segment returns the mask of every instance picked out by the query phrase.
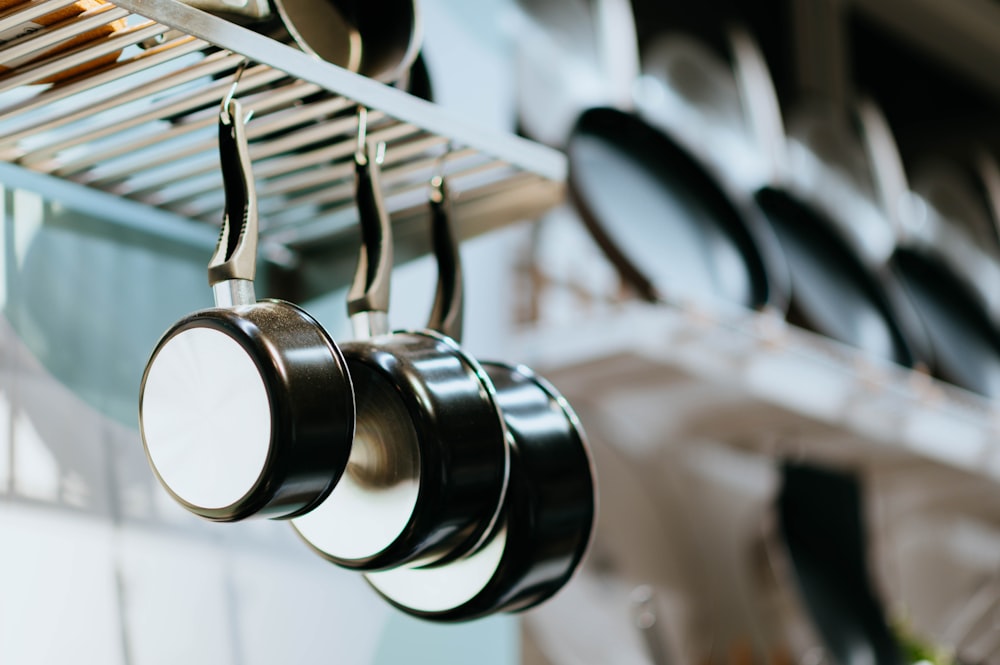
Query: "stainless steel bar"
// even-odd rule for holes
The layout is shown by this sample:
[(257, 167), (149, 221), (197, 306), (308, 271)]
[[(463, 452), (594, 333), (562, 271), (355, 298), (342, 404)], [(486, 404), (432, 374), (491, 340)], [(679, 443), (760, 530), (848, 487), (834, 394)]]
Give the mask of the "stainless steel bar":
[[(350, 141), (343, 141), (335, 145), (304, 153), (275, 158), (267, 161), (254, 170), (258, 179), (258, 201), (263, 210), (267, 208), (266, 200), (298, 190), (321, 186), (338, 176), (338, 171), (320, 167), (338, 159), (344, 159), (353, 153), (356, 145)], [(172, 209), (181, 210), (185, 216), (196, 217), (221, 210), (225, 200), (223, 196), (207, 197), (208, 193), (216, 186), (205, 181), (197, 191), (189, 191), (186, 195), (172, 198), (169, 205)], [(421, 134), (422, 130), (409, 125), (399, 124), (370, 134), (373, 140), (390, 142), (408, 136)], [(434, 136), (425, 140), (425, 149), (445, 143), (446, 139)]]
[[(412, 160), (416, 156), (426, 151), (407, 151), (396, 148), (386, 153), (386, 165), (383, 169), (384, 180), (389, 187), (403, 176), (415, 172), (428, 171), (428, 181), (432, 172), (442, 164), (442, 155), (428, 155), (422, 159)], [(290, 209), (304, 205), (324, 205), (337, 202), (344, 194), (332, 189), (311, 192), (285, 200), (283, 208)], [(449, 162), (480, 155), (477, 150), (468, 149), (446, 154), (443, 158), (445, 166)], [(434, 137), (439, 139), (441, 145), (445, 144), (446, 140), (439, 137)], [(348, 170), (353, 168), (353, 164), (347, 163)], [(349, 191), (347, 196), (352, 196)]]
[[(185, 35), (178, 39), (164, 44), (154, 49), (146, 50), (128, 59), (120, 61), (110, 68), (74, 82), (49, 88), (30, 98), (0, 110), (0, 120), (5, 122), (27, 113), (91, 90), (98, 87), (163, 64), (172, 60), (206, 48), (208, 42)], [(11, 140), (11, 134), (6, 134), (1, 141), (5, 144), (12, 143), (19, 139)], [(37, 127), (37, 123), (33, 123), (30, 127)], [(215, 56), (228, 53), (219, 52)], [(177, 70), (177, 74), (186, 70)], [(237, 59), (241, 56), (231, 56)]]
[(488, 154), (558, 180), (566, 179), (566, 157), (555, 150), (502, 131), (483, 128), (475, 119), (443, 111), (434, 105), (411, 96), (402, 91), (350, 72), (247, 29), (190, 7), (176, 0), (116, 0), (120, 5), (175, 25), (183, 25), (188, 33), (208, 40), (215, 44), (246, 55), (258, 62), (267, 62), (298, 78), (314, 82), (372, 109), (391, 110), (391, 115), (401, 121), (420, 126), (429, 132), (453, 138), (457, 144), (476, 146)]
[[(389, 182), (411, 169), (432, 169), (441, 163), (441, 154), (428, 154), (434, 147), (443, 146), (448, 142), (444, 137), (432, 136), (426, 139), (395, 147), (387, 151), (383, 170)], [(267, 199), (276, 196), (283, 196), (280, 205), (285, 210), (307, 205), (322, 205), (335, 200), (340, 194), (329, 188), (309, 191), (287, 198), (294, 193), (308, 188), (303, 186), (297, 190), (288, 188), (283, 191), (268, 191), (258, 198), (263, 209), (267, 210)], [(316, 185), (333, 182), (351, 175), (353, 167), (351, 161), (324, 168), (311, 170), (306, 175)], [(464, 151), (462, 157), (478, 154), (475, 150)], [(426, 155), (423, 159), (417, 160), (412, 159), (421, 155)]]
[(65, 70), (97, 58), (114, 53), (145, 39), (151, 38), (168, 30), (166, 26), (152, 22), (123, 30), (106, 39), (44, 58), (23, 67), (19, 67), (13, 74), (0, 79), (0, 93), (15, 89), (23, 85), (32, 84)]
[[(314, 213), (297, 223), (276, 224), (262, 229), (261, 236), (271, 242), (292, 248), (296, 248), (329, 240), (343, 233), (356, 224), (356, 219), (352, 216), (344, 218), (354, 206), (353, 201)], [(457, 219), (463, 217), (462, 210), (468, 207), (486, 208), (483, 202), (496, 201), (495, 207), (504, 208), (510, 207), (510, 200), (519, 200), (523, 194), (531, 192), (541, 183), (548, 184), (552, 182), (541, 175), (521, 170), (508, 178), (490, 185), (485, 185), (471, 189), (462, 189), (460, 173), (448, 177), (454, 198)], [(394, 218), (414, 205), (420, 204), (414, 194), (427, 185), (423, 181), (395, 189), (386, 194), (386, 207)], [(553, 200), (548, 205), (553, 205), (557, 201)]]
[[(321, 168), (314, 168), (272, 180), (265, 180), (259, 192), (271, 186), (276, 180), (280, 181), (279, 186), (258, 197), (259, 209), (263, 215), (286, 214), (291, 210), (339, 199), (351, 195), (353, 184), (343, 190), (344, 182), (352, 182), (353, 162), (347, 160)], [(438, 136), (430, 136), (424, 139), (406, 144), (388, 151), (381, 171), (390, 183), (406, 173), (406, 167), (415, 163), (421, 164), (417, 168), (435, 169), (441, 162), (441, 154), (426, 155), (433, 147), (443, 147), (448, 140)], [(169, 209), (184, 216), (194, 218), (215, 218), (222, 214), (225, 196), (218, 195), (210, 197), (202, 196), (211, 190), (207, 186), (198, 199), (190, 203), (180, 200), (172, 202)], [(344, 142), (336, 147), (348, 155), (355, 145), (350, 142)], [(319, 190), (314, 189), (288, 199), (290, 193), (321, 186)], [(418, 155), (427, 156), (417, 162), (407, 161)], [(478, 155), (477, 151), (469, 149), (469, 154)], [(382, 140), (375, 133), (373, 140)]]
[[(343, 163), (327, 170), (330, 175), (330, 181), (346, 180), (346, 182), (285, 200), (281, 206), (281, 212), (272, 214), (265, 206), (264, 212), (268, 213), (275, 224), (287, 223), (289, 217), (295, 218), (296, 211), (318, 207), (321, 211), (331, 206), (336, 208), (354, 200), (354, 183), (349, 177), (353, 171), (353, 163)], [(441, 165), (441, 155), (431, 155), (423, 159), (403, 162), (391, 167), (389, 159), (390, 152), (386, 153), (387, 164), (382, 171), (382, 183), (388, 196), (392, 195), (395, 189), (401, 187), (400, 181), (416, 173), (426, 172), (426, 177), (419, 179), (420, 184), (429, 182), (432, 175)], [(445, 163), (479, 155), (478, 151), (470, 149), (451, 153), (444, 157)], [(478, 165), (462, 170), (445, 171), (450, 179), (482, 170), (484, 165)], [(503, 162), (490, 161), (485, 164), (486, 170), (503, 166)]]
[[(369, 137), (389, 143), (388, 161), (383, 173), (389, 210), (399, 211), (406, 201), (418, 204), (431, 175), (441, 168), (443, 148), (450, 142), (477, 145), (445, 153), (444, 168), (459, 201), (482, 200), (481, 207), (502, 218), (504, 209), (524, 209), (516, 198), (530, 189), (546, 199), (565, 167), (556, 153), (505, 136), (473, 133), (473, 128), (405, 95), (328, 66), (304, 61), (299, 53), (273, 43), (171, 0), (115, 0), (117, 7), (93, 10), (0, 48), (0, 63), (14, 63), (17, 68), (0, 78), (0, 93), (37, 81), (100, 57), (169, 33), (170, 41), (140, 53), (129, 50), (122, 60), (73, 81), (47, 88), (17, 90), (16, 101), (0, 109), (0, 159), (17, 158), (22, 164), (196, 218), (211, 213), (215, 224), (223, 202), (217, 192), (221, 182), (211, 127), (217, 119), (214, 107), (232, 84), (229, 80), (210, 81), (243, 58), (225, 49), (195, 63), (196, 52), (213, 45), (247, 53), (259, 63), (245, 72), (239, 91), (242, 101), (257, 112), (257, 121), (247, 126), (262, 209), (274, 210), (268, 242), (305, 242), (329, 237), (355, 224), (351, 155), (355, 147), (356, 117), (352, 114), (333, 117), (360, 102), (370, 108)], [(51, 47), (66, 39), (127, 15), (126, 9), (159, 19), (55, 55)], [(35, 0), (15, 11), (0, 13), (0, 26), (12, 27), (70, 4), (72, 0)], [(19, 65), (20, 57), (40, 52), (37, 61)], [(407, 222), (419, 221), (420, 208), (411, 208)], [(350, 97), (312, 97), (323, 90)], [(531, 170), (519, 173), (513, 163)], [(185, 35), (175, 39), (179, 26)], [(188, 54), (186, 61), (170, 62)]]
[(9, 12), (5, 12), (0, 21), (0, 33), (12, 29), (63, 8), (73, 4), (77, 0), (35, 0), (24, 5), (16, 7)]
[[(255, 155), (259, 162), (255, 169), (256, 179), (266, 182), (271, 178), (284, 177), (294, 172), (307, 170), (319, 164), (325, 163), (337, 158), (343, 158), (352, 154), (355, 148), (353, 137), (355, 130), (355, 117), (342, 119), (349, 127), (348, 137), (334, 145), (304, 153), (280, 156), (283, 151), (269, 150), (267, 144), (261, 145), (261, 150)], [(188, 203), (200, 198), (218, 188), (218, 178), (198, 180), (162, 198), (162, 204), (172, 209), (181, 208), (188, 210)], [(408, 125), (395, 125), (385, 129), (368, 132), (372, 140), (381, 141), (420, 132)], [(212, 172), (209, 163), (200, 175)], [(369, 124), (375, 116), (374, 112), (369, 114)]]
[[(354, 147), (349, 143), (344, 143), (305, 155), (298, 155), (287, 158), (290, 162), (285, 169), (286, 174), (268, 179), (258, 187), (258, 200), (273, 196), (287, 195), (293, 192), (321, 185), (328, 181), (328, 177), (322, 168), (313, 168), (350, 155)], [(397, 125), (382, 132), (373, 133), (377, 141), (389, 142), (421, 133), (420, 129), (407, 125)], [(429, 136), (411, 143), (418, 145), (406, 144), (407, 154), (412, 155), (428, 151), (447, 142), (443, 137)], [(392, 155), (399, 158), (401, 148), (394, 148)]]
[[(198, 79), (236, 66), (243, 57), (230, 55), (224, 58), (212, 58), (191, 67), (185, 68), (104, 99), (96, 100), (67, 112), (36, 123), (19, 131), (5, 133), (0, 140), (0, 147), (14, 144), (29, 136), (46, 132), (89, 117), (94, 117), (103, 112), (108, 111)], [(44, 92), (38, 101), (32, 100), (31, 108), (49, 103)], [(62, 91), (57, 87), (52, 90), (58, 95)], [(5, 119), (9, 114), (0, 114), (0, 119)], [(191, 52), (197, 48), (188, 48), (184, 52)], [(26, 109), (17, 109), (17, 113), (23, 113)], [(89, 79), (85, 79), (80, 83), (89, 83)], [(193, 42), (192, 46), (197, 46), (197, 42)], [(175, 54), (170, 57), (176, 57), (180, 54)], [(145, 67), (136, 70), (141, 72)]]
[[(89, 157), (63, 166), (53, 172), (58, 175), (72, 174), (80, 171), (81, 162), (107, 163), (115, 157), (129, 155), (135, 158), (120, 160), (117, 165), (94, 172), (90, 177), (78, 178), (80, 182), (93, 186), (108, 188), (124, 182), (142, 172), (151, 170), (216, 149), (216, 137), (210, 133), (196, 141), (191, 141), (186, 145), (180, 143), (180, 139), (214, 126), (218, 120), (213, 112), (193, 121), (173, 126), (155, 134), (121, 145), (97, 155), (98, 162)], [(275, 108), (281, 108), (289, 103), (318, 91), (316, 86), (301, 81), (280, 90), (279, 94), (269, 91), (258, 104), (251, 104), (257, 117), (254, 123), (249, 124), (247, 134), (249, 139), (254, 139), (295, 124), (321, 112), (320, 104), (310, 105), (301, 109), (302, 116), (283, 116), (281, 111), (267, 115), (262, 115)], [(324, 104), (324, 109), (346, 108), (351, 103), (341, 98), (334, 98), (339, 104)], [(152, 155), (135, 155), (142, 149), (156, 144), (160, 148)], [(272, 117), (279, 115), (284, 117), (272, 121)], [(245, 108), (251, 107), (244, 97)]]
[[(118, 133), (161, 118), (179, 115), (220, 100), (231, 85), (231, 81), (220, 81), (192, 95), (180, 98), (174, 97), (155, 104), (142, 113), (125, 118), (114, 118), (100, 126), (86, 128), (74, 135), (35, 149), (21, 158), (21, 164), (41, 170), (52, 171), (60, 165), (52, 163), (52, 157), (63, 150)], [(252, 73), (246, 72), (241, 81), (241, 87), (245, 90), (269, 84), (285, 77), (284, 73), (266, 66), (257, 66)]]
[[(260, 165), (257, 171), (261, 178), (273, 179), (288, 175), (297, 171), (302, 171), (348, 157), (353, 154), (356, 145), (349, 140), (305, 152), (274, 158)], [(390, 143), (399, 139), (420, 134), (422, 130), (407, 124), (398, 124), (376, 130), (369, 129), (368, 135), (373, 141)], [(374, 114), (369, 112), (369, 125)], [(349, 131), (352, 135), (355, 130), (353, 124)]]
[[(268, 142), (258, 143), (250, 146), (250, 155), (255, 164), (254, 171), (256, 177), (262, 177), (266, 167), (258, 162), (316, 143), (342, 135), (352, 134), (356, 129), (356, 117), (350, 117), (311, 127)], [(211, 190), (211, 186), (206, 186), (202, 183), (195, 183), (191, 189), (180, 188), (180, 192), (164, 193), (160, 196), (152, 196), (155, 192), (164, 190), (168, 187), (219, 169), (217, 157), (213, 155), (210, 159), (205, 160), (178, 174), (169, 174), (164, 178), (143, 184), (133, 188), (126, 186), (119, 190), (124, 195), (156, 205), (169, 205), (172, 201), (189, 198)], [(381, 112), (371, 112), (368, 116), (369, 125), (386, 118)]]
[(16, 39), (4, 46), (0, 53), (0, 66), (8, 66), (12, 62), (51, 48), (63, 42), (130, 15), (128, 11), (110, 4), (106, 4), (82, 13), (74, 18), (59, 22), (52, 26)]

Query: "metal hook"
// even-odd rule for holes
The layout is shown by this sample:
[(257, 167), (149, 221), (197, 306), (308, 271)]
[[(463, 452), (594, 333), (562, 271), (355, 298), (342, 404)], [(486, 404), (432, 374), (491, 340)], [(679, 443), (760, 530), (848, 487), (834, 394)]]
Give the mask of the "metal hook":
[[(249, 64), (249, 58), (244, 58), (237, 67), (233, 75), (233, 81), (229, 90), (221, 102), (221, 112), (225, 114), (229, 113), (230, 105), (234, 98), (237, 89), (243, 75)], [(245, 121), (249, 121), (250, 115), (245, 118)]]

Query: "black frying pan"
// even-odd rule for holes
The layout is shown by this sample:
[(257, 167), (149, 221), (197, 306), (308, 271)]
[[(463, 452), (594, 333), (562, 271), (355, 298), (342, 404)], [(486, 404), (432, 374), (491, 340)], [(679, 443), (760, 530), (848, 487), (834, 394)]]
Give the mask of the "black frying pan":
[[(871, 100), (862, 100), (858, 106), (858, 116), (880, 194), (888, 214), (895, 216), (898, 232), (897, 247), (890, 261), (892, 271), (902, 285), (926, 331), (931, 371), (939, 378), (972, 391), (991, 397), (1000, 395), (1000, 331), (992, 320), (984, 303), (963, 273), (968, 267), (949, 260), (940, 247), (945, 239), (921, 240), (913, 230), (917, 212), (905, 203), (911, 200), (909, 186), (901, 157), (887, 121), (879, 108)], [(961, 233), (957, 227), (942, 229), (944, 233)]]
[(728, 33), (733, 68), (749, 122), (766, 157), (770, 161), (771, 183), (759, 189), (754, 197), (781, 244), (791, 273), (791, 296), (787, 318), (791, 323), (905, 366), (914, 366), (921, 359), (909, 341), (918, 338), (921, 332), (912, 325), (900, 285), (888, 268), (875, 261), (863, 259), (844, 231), (844, 222), (833, 218), (807, 194), (788, 186), (790, 171), (780, 106), (762, 51), (748, 32), (735, 28)]
[(788, 312), (789, 322), (905, 366), (912, 366), (917, 362), (901, 323), (905, 318), (899, 312), (899, 288), (892, 273), (883, 267), (866, 265), (849, 243), (838, 225), (824, 212), (804, 198), (784, 188), (769, 186), (758, 191), (755, 198), (779, 240), (789, 265), (791, 276), (791, 297)]
[(607, 107), (585, 110), (574, 127), (568, 145), (570, 195), (588, 229), (627, 284), (646, 300), (661, 301), (665, 294), (724, 300), (751, 308), (770, 306), (784, 310), (787, 287), (781, 251), (753, 206), (733, 198), (693, 155), (671, 138), (635, 115)]
[(913, 248), (902, 247), (896, 251), (892, 261), (893, 270), (903, 284), (928, 333), (933, 360), (932, 371), (936, 377), (974, 392), (990, 397), (1000, 396), (1000, 332), (958, 274), (940, 258)]
[[(502, 513), (489, 538), (477, 551), (443, 565), (407, 567), (365, 575), (369, 583), (387, 600), (402, 611), (427, 620), (442, 622), (466, 621), (499, 612), (518, 612), (541, 604), (567, 584), (579, 566), (590, 544), (596, 509), (594, 471), (582, 426), (568, 403), (553, 386), (526, 367), (489, 362), (482, 365), (491, 382), (510, 438), (510, 473)], [(460, 254), (451, 225), (445, 185), (440, 178), (431, 226), (439, 280), (428, 328), (459, 341), (462, 337), (464, 300)]]
[[(340, 483), (318, 507), (291, 522), (296, 531), (318, 554), (343, 567), (367, 571), (434, 563), (461, 557), (481, 544), (499, 519), (507, 487), (510, 462), (509, 435), (498, 408), (495, 390), (478, 362), (462, 350), (456, 342), (431, 329), (390, 331), (387, 318), (393, 262), (392, 229), (379, 184), (381, 149), (365, 138), (367, 111), (359, 114), (359, 146), (355, 156), (356, 190), (362, 241), (356, 274), (348, 295), (348, 308), (357, 338), (344, 344), (344, 359), (354, 386), (356, 410), (353, 450)], [(432, 209), (442, 202), (432, 200)]]

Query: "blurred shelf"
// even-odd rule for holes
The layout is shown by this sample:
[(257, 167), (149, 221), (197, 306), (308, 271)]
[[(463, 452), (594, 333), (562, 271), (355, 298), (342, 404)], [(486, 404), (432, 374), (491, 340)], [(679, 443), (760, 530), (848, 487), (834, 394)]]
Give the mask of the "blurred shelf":
[(536, 368), (553, 381), (588, 421), (601, 423), (602, 432), (615, 432), (615, 444), (648, 454), (675, 443), (711, 439), (777, 454), (809, 458), (840, 465), (865, 466), (923, 460), (1000, 481), (1000, 406), (916, 372), (871, 359), (857, 351), (788, 325), (772, 315), (741, 311), (720, 313), (685, 311), (675, 307), (627, 304), (561, 324), (542, 324), (521, 330), (512, 342), (510, 355)]
[[(271, 246), (293, 251), (342, 245), (354, 225), (352, 158), (357, 131), (357, 105), (369, 107), (369, 136), (387, 143), (383, 180), (387, 206), (395, 221), (423, 219), (427, 181), (440, 170), (449, 177), (461, 234), (467, 237), (512, 222), (535, 217), (562, 199), (566, 167), (563, 154), (509, 134), (483, 130), (472, 119), (457, 117), (424, 100), (337, 67), (281, 43), (173, 0), (123, 0), (38, 29), (27, 24), (70, 3), (66, 0), (30, 0), (0, 13), (0, 30), (30, 33), (6, 42), (0, 51), (0, 159), (27, 171), (48, 176), (142, 206), (128, 210), (142, 228), (142, 209), (151, 211), (149, 228), (168, 237), (174, 227), (182, 239), (192, 240), (191, 231), (180, 219), (211, 228), (218, 225), (224, 204), (215, 138), (218, 103), (230, 88), (233, 74), (245, 55), (253, 59), (241, 78), (236, 94), (254, 115), (248, 127), (262, 219), (262, 238)], [(116, 20), (114, 32), (73, 46), (66, 42)], [(102, 56), (118, 59), (71, 76), (65, 72)], [(52, 190), (75, 196), (48, 181), (34, 181)], [(53, 55), (53, 46), (69, 47)]]

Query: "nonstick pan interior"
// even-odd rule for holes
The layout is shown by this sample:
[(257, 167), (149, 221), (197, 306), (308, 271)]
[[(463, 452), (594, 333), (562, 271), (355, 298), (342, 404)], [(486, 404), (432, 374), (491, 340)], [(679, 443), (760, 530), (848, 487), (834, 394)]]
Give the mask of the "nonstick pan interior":
[(644, 298), (657, 301), (666, 293), (693, 299), (719, 299), (754, 308), (769, 304), (783, 307), (784, 292), (763, 252), (781, 252), (773, 246), (762, 251), (761, 223), (754, 208), (737, 204), (697, 160), (671, 139), (633, 115), (610, 108), (593, 108), (581, 114), (568, 144), (571, 196), (592, 235), (625, 279)]
[(934, 373), (941, 379), (986, 396), (993, 397), (1000, 395), (1000, 334), (990, 321), (986, 312), (959, 277), (942, 262), (927, 254), (913, 249), (899, 248), (893, 256), (892, 269), (899, 277), (927, 329), (932, 350)]
[(791, 299), (788, 318), (793, 323), (905, 366), (913, 366), (914, 356), (901, 330), (884, 285), (872, 269), (864, 265), (831, 220), (816, 208), (783, 190), (765, 187), (756, 194), (756, 199), (780, 242), (792, 276)]

